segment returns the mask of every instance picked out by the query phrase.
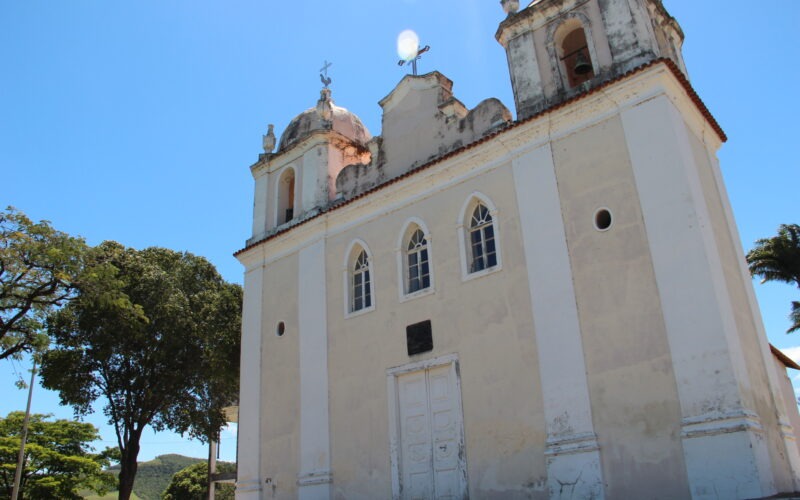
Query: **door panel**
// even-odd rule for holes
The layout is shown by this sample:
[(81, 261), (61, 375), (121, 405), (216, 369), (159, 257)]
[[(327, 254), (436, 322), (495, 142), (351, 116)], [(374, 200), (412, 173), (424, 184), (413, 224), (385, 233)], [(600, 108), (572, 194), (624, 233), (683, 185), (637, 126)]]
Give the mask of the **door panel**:
[(460, 484), (458, 470), (460, 427), (460, 415), (457, 398), (455, 396), (455, 375), (451, 364), (431, 369), (428, 373), (430, 392), (430, 405), (433, 418), (432, 434), (433, 440), (433, 449), (434, 489), (436, 498), (444, 499), (459, 498)]
[(466, 489), (465, 485), (462, 418), (455, 370), (453, 364), (448, 364), (397, 376), (400, 416), (400, 463), (402, 483), (402, 497), (412, 499), (459, 499), (465, 496)]
[(429, 410), (427, 398), (427, 384), (425, 372), (421, 371), (401, 377), (398, 381), (401, 401), (400, 412), (402, 442), (403, 472), (403, 483), (405, 487), (405, 498), (416, 499), (433, 498), (433, 472), (431, 466), (431, 436), (429, 422)]

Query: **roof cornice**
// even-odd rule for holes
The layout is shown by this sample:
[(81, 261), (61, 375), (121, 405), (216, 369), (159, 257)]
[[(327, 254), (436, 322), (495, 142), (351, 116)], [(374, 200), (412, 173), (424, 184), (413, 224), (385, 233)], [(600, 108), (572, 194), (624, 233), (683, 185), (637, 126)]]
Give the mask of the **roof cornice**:
[(235, 257), (249, 250), (313, 220), (386, 188), (391, 185), (471, 149), (475, 148), (501, 135), (507, 134), (512, 130), (587, 98), (606, 89), (613, 84), (632, 77), (658, 65), (666, 66), (679, 83), (699, 112), (708, 122), (719, 138), (721, 142), (726, 142), (728, 138), (682, 72), (672, 60), (667, 58), (659, 58), (646, 63), (577, 95), (544, 109), (525, 119), (516, 121), (455, 150), (442, 155), (353, 197), (322, 209), (314, 215), (282, 229), (251, 243), (234, 253)]

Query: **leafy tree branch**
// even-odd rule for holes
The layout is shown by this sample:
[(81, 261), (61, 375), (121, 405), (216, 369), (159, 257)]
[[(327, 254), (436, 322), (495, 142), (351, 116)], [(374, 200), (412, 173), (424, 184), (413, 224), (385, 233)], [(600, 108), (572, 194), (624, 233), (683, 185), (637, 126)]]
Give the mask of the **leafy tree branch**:
[(216, 437), (224, 422), (223, 408), (237, 400), (242, 292), (240, 285), (226, 283), (207, 260), (193, 255), (161, 248), (131, 249), (114, 242), (105, 242), (87, 252), (85, 270), (78, 279), (76, 297), (50, 317), (48, 328), (54, 347), (43, 356), (41, 372), (44, 387), (59, 391), (62, 404), (71, 405), (79, 415), (89, 413), (94, 402), (100, 398), (105, 400), (104, 413), (115, 428), (120, 452), (119, 499), (129, 499), (136, 473), (140, 438), (146, 425), (156, 430), (170, 429), (205, 441)]
[(47, 336), (43, 330), (47, 315), (75, 295), (75, 278), (81, 272), (86, 246), (84, 240), (53, 229), (47, 220), (35, 224), (26, 215), (9, 206), (0, 213), (0, 358), (18, 358), (25, 352), (31, 352), (47, 345)]
[[(795, 285), (800, 289), (800, 227), (796, 224), (785, 224), (779, 226), (777, 236), (757, 240), (755, 246), (746, 256), (750, 272), (754, 276), (762, 277), (762, 283), (769, 281), (777, 281)], [(800, 302), (792, 301), (792, 309), (789, 317), (792, 324), (786, 333), (800, 330)]]

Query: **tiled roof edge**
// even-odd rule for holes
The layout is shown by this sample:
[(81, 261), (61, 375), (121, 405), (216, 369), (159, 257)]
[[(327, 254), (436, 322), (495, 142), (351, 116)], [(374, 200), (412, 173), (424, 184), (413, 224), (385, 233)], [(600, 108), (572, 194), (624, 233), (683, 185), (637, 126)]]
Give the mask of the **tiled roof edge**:
[(786, 367), (791, 368), (796, 370), (800, 370), (800, 365), (799, 365), (785, 354), (770, 343), (769, 345), (771, 351)]
[(318, 213), (256, 241), (235, 252), (233, 256), (237, 256), (246, 251), (319, 217), (349, 204), (419, 172), (486, 142), (507, 131), (540, 118), (545, 115), (589, 96), (613, 84), (660, 63), (666, 65), (683, 87), (700, 112), (707, 120), (723, 142), (727, 141), (727, 136), (693, 88), (684, 74), (670, 58), (658, 58), (632, 69), (593, 88), (540, 111), (529, 117), (512, 123), (459, 148), (433, 159), (426, 163), (403, 173), (353, 197), (320, 210)]

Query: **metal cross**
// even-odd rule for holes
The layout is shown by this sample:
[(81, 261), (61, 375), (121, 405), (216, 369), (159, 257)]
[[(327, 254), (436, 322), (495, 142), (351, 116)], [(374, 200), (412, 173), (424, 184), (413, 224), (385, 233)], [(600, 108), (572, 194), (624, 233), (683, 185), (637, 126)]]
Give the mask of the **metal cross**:
[(328, 77), (328, 68), (332, 66), (332, 64), (326, 60), (324, 62), (323, 68), (320, 69), (321, 75), (320, 73), (320, 78), (325, 87), (327, 89), (332, 81), (332, 79)]
[(417, 77), (417, 60), (419, 60), (424, 53), (430, 50), (430, 46), (426, 45), (418, 51), (415, 57), (409, 61), (403, 60), (398, 61), (398, 66), (403, 66), (407, 62), (411, 62), (412, 66), (412, 74)]

